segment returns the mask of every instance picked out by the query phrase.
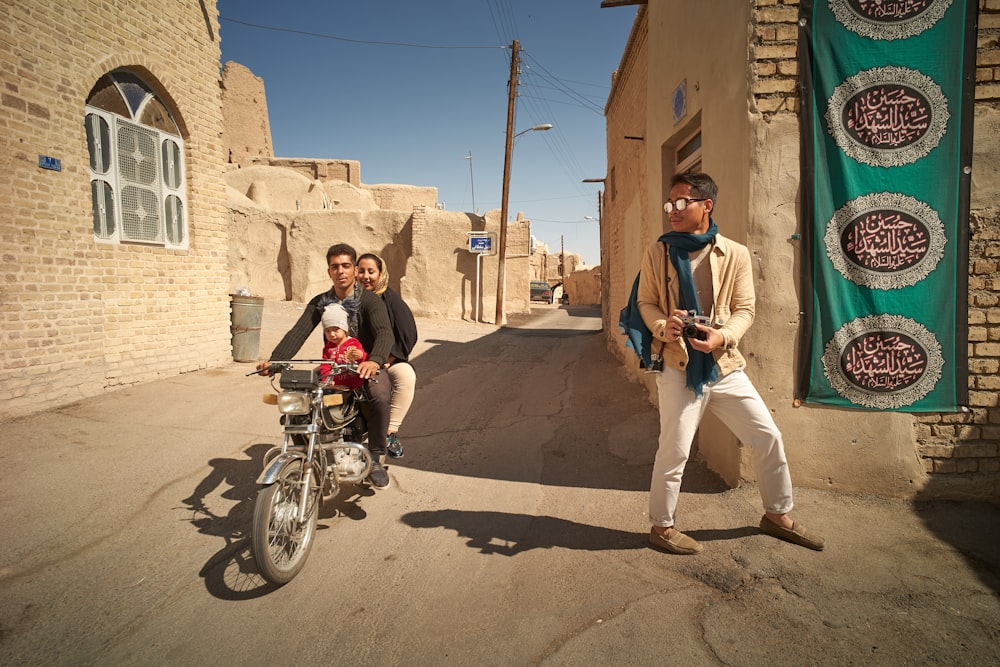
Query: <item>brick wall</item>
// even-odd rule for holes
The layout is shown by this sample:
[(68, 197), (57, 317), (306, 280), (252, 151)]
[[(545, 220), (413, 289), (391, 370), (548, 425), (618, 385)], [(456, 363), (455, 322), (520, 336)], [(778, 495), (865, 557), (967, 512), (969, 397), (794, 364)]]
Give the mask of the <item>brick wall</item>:
[[(216, 2), (159, 4), (155, 12), (131, 0), (108, 0), (67, 3), (27, 0), (4, 3), (2, 18), (6, 38), (0, 41), (0, 304), (0, 420), (99, 394), (106, 390), (230, 362), (227, 251), (227, 212), (223, 180), (225, 158), (220, 137), (222, 120), (219, 85), (220, 53)], [(185, 143), (189, 249), (181, 251), (146, 246), (96, 244), (94, 237), (83, 108), (90, 90), (103, 74), (118, 67), (129, 67), (153, 86), (175, 115)], [(37, 165), (40, 154), (61, 159), (62, 171), (42, 169)]]
[[(976, 483), (995, 484), (1000, 472), (1000, 405), (997, 400), (1000, 387), (1000, 281), (996, 277), (1000, 260), (1000, 210), (993, 208), (972, 211), (969, 274), (969, 365), (970, 413), (915, 415), (917, 451), (928, 473), (939, 481), (950, 483), (966, 480)], [(756, 0), (752, 53), (753, 88), (755, 103), (765, 119), (775, 114), (800, 112), (800, 103), (796, 90), (798, 72), (797, 49), (798, 0)], [(979, 0), (975, 96), (977, 106), (997, 107), (1000, 102), (1000, 0)]]
[[(658, 229), (652, 230), (645, 211), (648, 202), (647, 187), (646, 145), (644, 141), (625, 139), (626, 135), (643, 137), (646, 133), (648, 69), (648, 21), (645, 7), (640, 7), (619, 68), (614, 77), (612, 90), (606, 110), (608, 171), (602, 201), (602, 232), (601, 273), (603, 277), (602, 312), (608, 334), (609, 348), (625, 362), (627, 368), (636, 373), (638, 365), (635, 355), (624, 350), (625, 339), (618, 328), (618, 314), (626, 303), (645, 248), (661, 233), (659, 217), (654, 218)], [(639, 381), (648, 381), (649, 375), (638, 373)]]

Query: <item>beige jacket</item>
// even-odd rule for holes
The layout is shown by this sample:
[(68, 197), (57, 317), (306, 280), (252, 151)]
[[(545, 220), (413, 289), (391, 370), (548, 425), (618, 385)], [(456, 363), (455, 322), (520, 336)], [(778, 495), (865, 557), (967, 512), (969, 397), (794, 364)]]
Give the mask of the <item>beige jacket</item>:
[[(709, 256), (712, 275), (714, 302), (709, 309), (702, 303), (702, 311), (710, 317), (714, 327), (724, 335), (725, 345), (713, 352), (721, 378), (746, 364), (736, 346), (753, 321), (755, 310), (755, 299), (750, 254), (746, 247), (718, 234)], [(675, 267), (671, 264), (664, 243), (656, 242), (646, 250), (641, 267), (637, 301), (642, 319), (654, 337), (652, 352), (662, 354), (664, 365), (683, 371), (688, 363), (688, 351), (682, 339), (673, 339), (665, 333), (668, 314), (679, 308), (679, 283)]]

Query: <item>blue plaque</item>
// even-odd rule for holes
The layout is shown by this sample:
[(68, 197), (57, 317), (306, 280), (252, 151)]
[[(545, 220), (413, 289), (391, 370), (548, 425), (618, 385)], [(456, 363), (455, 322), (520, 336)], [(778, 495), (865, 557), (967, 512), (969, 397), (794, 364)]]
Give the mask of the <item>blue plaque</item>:
[(686, 115), (686, 80), (682, 80), (678, 87), (673, 91), (672, 96), (673, 123), (675, 123)]
[(38, 161), (38, 165), (40, 168), (58, 171), (61, 171), (61, 162), (59, 159), (49, 156), (39, 155)]

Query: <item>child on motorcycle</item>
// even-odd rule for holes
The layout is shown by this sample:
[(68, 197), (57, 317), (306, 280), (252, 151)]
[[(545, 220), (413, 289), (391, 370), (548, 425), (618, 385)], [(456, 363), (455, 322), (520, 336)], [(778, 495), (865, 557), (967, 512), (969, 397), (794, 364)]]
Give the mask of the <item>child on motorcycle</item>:
[[(367, 359), (367, 355), (359, 340), (348, 335), (348, 313), (341, 304), (334, 303), (327, 306), (324, 310), (322, 317), (322, 323), (325, 341), (322, 358), (338, 364), (359, 363)], [(355, 389), (361, 386), (365, 381), (356, 374), (346, 373), (341, 373), (334, 376), (333, 384)], [(331, 364), (321, 364), (320, 369), (321, 380), (325, 381), (332, 369)]]

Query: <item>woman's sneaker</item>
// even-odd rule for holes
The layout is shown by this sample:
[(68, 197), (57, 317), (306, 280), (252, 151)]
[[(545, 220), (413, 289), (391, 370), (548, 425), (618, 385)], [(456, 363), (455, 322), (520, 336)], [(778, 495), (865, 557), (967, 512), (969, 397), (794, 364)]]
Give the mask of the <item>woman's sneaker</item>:
[(387, 434), (387, 453), (390, 458), (402, 458), (404, 455), (402, 446), (396, 433)]

